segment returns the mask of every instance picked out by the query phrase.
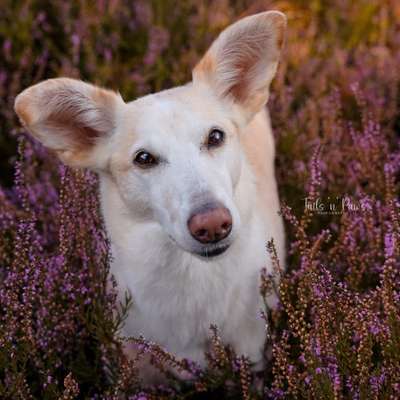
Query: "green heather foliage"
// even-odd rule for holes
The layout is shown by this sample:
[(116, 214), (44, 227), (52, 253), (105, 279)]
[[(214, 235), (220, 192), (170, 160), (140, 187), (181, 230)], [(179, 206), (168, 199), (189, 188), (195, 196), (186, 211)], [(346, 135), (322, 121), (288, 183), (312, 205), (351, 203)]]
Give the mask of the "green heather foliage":
[[(400, 399), (400, 146), (400, 3), (396, 0), (288, 0), (284, 1), (216, 0), (103, 0), (91, 1), (45, 0), (1, 0), (0, 15), (0, 391), (0, 399), (336, 399)], [(107, 281), (110, 257), (108, 243), (99, 213), (96, 177), (91, 173), (65, 168), (49, 153), (25, 134), (13, 111), (14, 98), (23, 88), (49, 77), (70, 76), (119, 90), (126, 100), (188, 81), (193, 66), (220, 30), (240, 16), (268, 9), (278, 9), (288, 13), (289, 23), (286, 47), (269, 103), (277, 146), (277, 172), (288, 238), (287, 271), (283, 273), (274, 254), (273, 242), (265, 245), (272, 256), (275, 273), (282, 275), (280, 287), (275, 287), (260, 265), (261, 294), (276, 289), (280, 298), (279, 309), (259, 317), (266, 319), (266, 369), (253, 375), (248, 360), (221, 342), (216, 326), (211, 327), (207, 370), (201, 371), (191, 360), (180, 360), (144, 338), (133, 338), (140, 350), (136, 360), (126, 360), (121, 350), (123, 344), (114, 335), (122, 323), (131, 299), (119, 304), (113, 287)], [(183, 382), (167, 372), (168, 379), (164, 385), (144, 388), (138, 378), (138, 360), (147, 355), (162, 370), (167, 365), (191, 378)]]

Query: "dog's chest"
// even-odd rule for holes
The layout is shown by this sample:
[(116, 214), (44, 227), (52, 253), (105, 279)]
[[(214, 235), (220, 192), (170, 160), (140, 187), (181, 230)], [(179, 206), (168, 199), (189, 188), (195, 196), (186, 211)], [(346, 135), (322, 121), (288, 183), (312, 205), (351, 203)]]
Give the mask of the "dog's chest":
[(126, 291), (130, 291), (133, 301), (133, 306), (125, 323), (123, 334), (130, 336), (142, 335), (163, 345), (170, 351), (182, 356), (197, 359), (202, 357), (210, 331), (210, 324), (217, 324), (227, 338), (238, 334), (234, 327), (243, 325), (243, 320), (251, 314), (259, 312), (258, 274), (261, 267), (265, 265), (265, 250), (262, 242), (256, 244), (249, 240), (244, 249), (240, 245), (240, 240), (231, 250), (229, 256), (207, 262), (202, 262), (192, 255), (178, 251), (171, 244), (163, 242), (154, 235), (150, 247), (147, 241), (136, 242), (136, 247), (129, 250), (115, 248), (112, 272), (116, 278), (121, 299)]
[[(224, 315), (232, 287), (232, 277), (226, 277), (226, 271), (213, 271), (211, 267), (218, 267), (214, 265), (196, 265), (198, 261), (189, 256), (181, 260), (167, 259), (160, 263), (155, 260), (153, 265), (148, 258), (144, 263), (120, 259), (114, 263), (112, 271), (116, 278), (120, 294), (127, 289), (131, 293), (133, 300), (133, 307), (125, 327), (132, 333), (145, 335), (148, 339), (159, 339), (159, 336), (168, 338), (171, 334), (181, 336), (181, 343), (187, 342), (194, 333), (197, 337), (200, 331), (208, 330), (210, 323), (220, 321)], [(203, 271), (195, 270), (202, 267)]]

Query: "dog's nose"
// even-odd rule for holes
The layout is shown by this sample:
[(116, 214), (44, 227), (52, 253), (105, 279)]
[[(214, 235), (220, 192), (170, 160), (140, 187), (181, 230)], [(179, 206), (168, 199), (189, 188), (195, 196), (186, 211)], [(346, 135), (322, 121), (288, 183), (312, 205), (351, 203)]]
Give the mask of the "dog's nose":
[(191, 234), (196, 240), (202, 243), (215, 243), (227, 237), (231, 231), (232, 227), (232, 219), (230, 211), (224, 207), (216, 207), (214, 208), (207, 208), (203, 211), (199, 211), (192, 215), (188, 221), (188, 227)]

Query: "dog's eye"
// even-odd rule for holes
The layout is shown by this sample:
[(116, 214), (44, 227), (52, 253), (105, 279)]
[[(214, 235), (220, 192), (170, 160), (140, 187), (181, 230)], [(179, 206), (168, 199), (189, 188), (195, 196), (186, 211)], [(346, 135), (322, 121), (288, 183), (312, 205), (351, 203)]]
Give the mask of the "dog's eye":
[(207, 145), (208, 148), (216, 147), (221, 145), (224, 141), (225, 137), (225, 133), (222, 130), (213, 128), (215, 129), (212, 129), (208, 136)]
[(158, 162), (157, 158), (147, 151), (141, 150), (136, 153), (134, 160), (134, 163), (140, 167), (143, 168), (149, 168), (154, 166), (158, 164)]

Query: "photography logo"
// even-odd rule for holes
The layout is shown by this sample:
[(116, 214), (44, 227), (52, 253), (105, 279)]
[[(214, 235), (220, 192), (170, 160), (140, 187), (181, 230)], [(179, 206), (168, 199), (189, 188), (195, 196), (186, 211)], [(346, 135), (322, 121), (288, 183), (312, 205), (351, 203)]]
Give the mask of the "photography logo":
[(307, 197), (304, 200), (304, 207), (305, 211), (312, 212), (316, 214), (323, 215), (329, 214), (330, 215), (340, 215), (347, 212), (363, 212), (371, 209), (371, 206), (369, 202), (361, 201), (352, 199), (348, 196), (328, 196), (327, 198), (323, 198), (319, 197), (315, 199), (311, 199)]

